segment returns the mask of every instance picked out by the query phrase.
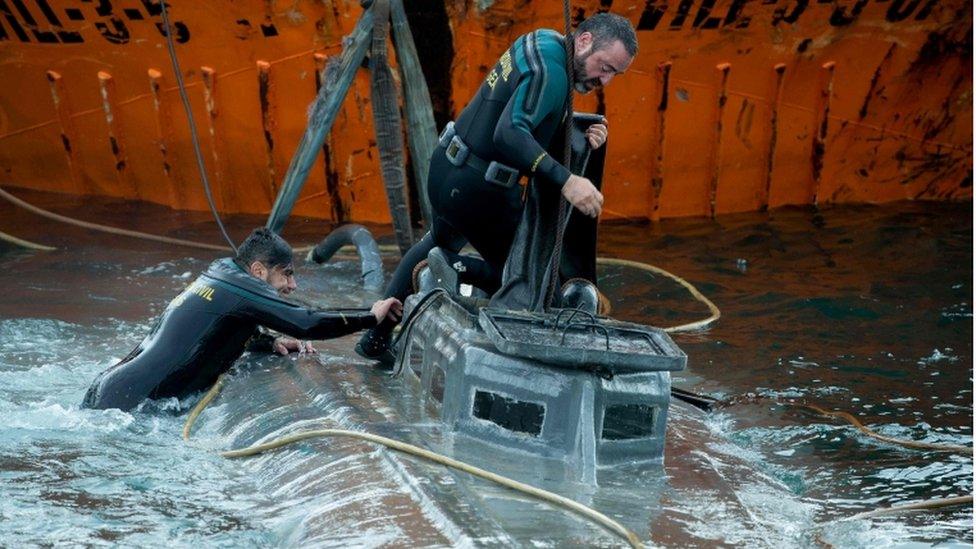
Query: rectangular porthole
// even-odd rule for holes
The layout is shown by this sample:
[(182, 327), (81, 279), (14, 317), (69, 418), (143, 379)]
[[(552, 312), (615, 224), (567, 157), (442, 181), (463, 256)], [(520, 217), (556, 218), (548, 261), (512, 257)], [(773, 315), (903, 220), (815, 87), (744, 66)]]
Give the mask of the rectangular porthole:
[(422, 376), (422, 370), (424, 350), (423, 346), (413, 339), (410, 344), (408, 358), (411, 371), (419, 378)]
[(625, 440), (646, 438), (654, 436), (654, 428), (656, 407), (645, 404), (608, 405), (605, 409), (601, 439), (606, 440)]
[(430, 389), (431, 396), (439, 403), (443, 403), (443, 399), (445, 386), (445, 379), (446, 379), (444, 371), (441, 367), (435, 364), (433, 367), (431, 374)]
[(538, 403), (522, 401), (492, 392), (484, 390), (476, 390), (472, 410), (472, 415), (477, 418), (489, 421), (507, 430), (528, 434), (534, 436), (540, 436), (545, 415), (545, 407)]

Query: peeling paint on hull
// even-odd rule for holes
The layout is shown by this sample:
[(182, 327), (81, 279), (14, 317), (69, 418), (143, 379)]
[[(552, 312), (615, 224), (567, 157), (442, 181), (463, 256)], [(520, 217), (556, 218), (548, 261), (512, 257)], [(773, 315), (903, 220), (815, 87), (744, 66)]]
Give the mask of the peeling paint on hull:
[[(641, 50), (632, 68), (601, 93), (576, 97), (576, 110), (605, 110), (611, 128), (605, 182), (605, 220), (705, 216), (790, 205), (923, 200), (972, 200), (972, 6), (963, 0), (844, 0), (827, 3), (804, 0), (590, 0), (572, 2), (575, 21), (606, 9), (629, 18), (637, 26)], [(158, 4), (150, 1), (84, 3), (53, 1), (0, 4), (0, 180), (0, 184), (75, 194), (92, 194), (146, 200), (179, 209), (206, 210), (187, 131), (164, 44)], [(316, 72), (341, 51), (341, 38), (352, 29), (361, 11), (357, 2), (300, 2), (284, 10), (269, 1), (172, 2), (176, 42), (196, 116), (210, 121), (203, 144), (219, 207), (226, 213), (266, 213), (303, 130), (307, 108), (317, 90)], [(441, 126), (463, 108), (497, 58), (518, 35), (538, 27), (561, 28), (562, 4), (553, 0), (417, 1), (406, 5)], [(372, 120), (368, 72), (361, 68), (333, 130), (327, 150), (312, 173), (294, 213), (337, 221), (389, 222)]]

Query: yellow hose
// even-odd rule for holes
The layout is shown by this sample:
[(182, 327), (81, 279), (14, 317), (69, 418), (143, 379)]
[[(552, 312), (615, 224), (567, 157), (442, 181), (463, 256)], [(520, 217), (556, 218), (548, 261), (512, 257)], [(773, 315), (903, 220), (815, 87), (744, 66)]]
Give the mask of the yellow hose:
[[(508, 478), (420, 447), (385, 437), (363, 432), (338, 429), (323, 429), (296, 433), (256, 446), (222, 452), (221, 457), (236, 458), (254, 455), (293, 443), (312, 438), (337, 436), (355, 438), (371, 442), (462, 471), (570, 510), (591, 520), (625, 539), (631, 547), (638, 548), (643, 546), (638, 536), (618, 522), (595, 510), (563, 496)], [(701, 329), (716, 321), (720, 316), (720, 310), (692, 285), (683, 279), (664, 270), (641, 262), (610, 258), (599, 258), (597, 263), (632, 267), (666, 276), (680, 283), (697, 299), (709, 307), (712, 314), (708, 319), (665, 329), (669, 332), (675, 332)], [(184, 426), (183, 439), (188, 440), (194, 422), (202, 411), (219, 392), (224, 379), (222, 375), (210, 390), (191, 411)]]
[(931, 443), (921, 442), (882, 435), (865, 426), (855, 417), (849, 413), (841, 411), (829, 411), (815, 405), (807, 404), (789, 403), (789, 405), (810, 409), (822, 415), (841, 418), (847, 421), (864, 434), (872, 438), (886, 442), (911, 448), (957, 453), (960, 453), (971, 456), (973, 453), (973, 448), (966, 446), (949, 444)]
[(52, 251), (58, 249), (53, 247), (38, 244), (25, 240), (19, 238), (0, 231), (0, 239), (25, 248), (42, 251)]
[(699, 301), (706, 305), (710, 312), (710, 316), (703, 320), (667, 328), (663, 330), (670, 333), (699, 330), (709, 327), (722, 316), (718, 307), (686, 280), (663, 269), (641, 262), (622, 259), (601, 257), (597, 259), (597, 264), (608, 265), (615, 265), (631, 267), (665, 276), (677, 282), (683, 286)]
[(0, 188), (0, 197), (4, 198), (14, 204), (43, 217), (57, 221), (92, 230), (118, 235), (127, 236), (165, 243), (199, 248), (220, 251), (230, 251), (230, 247), (209, 244), (155, 235), (107, 226), (75, 219), (48, 211), (28, 203)]
[(189, 413), (182, 432), (182, 436), (184, 440), (189, 440), (192, 427), (199, 415), (219, 393), (222, 387), (226, 373), (220, 375), (215, 383), (209, 390), (200, 400)]
[(844, 520), (853, 520), (862, 519), (914, 510), (923, 510), (934, 509), (965, 504), (971, 504), (973, 501), (973, 495), (940, 499), (929, 500), (874, 510), (857, 514)]
[[(345, 436), (373, 442), (412, 455), (451, 467), (497, 483), (501, 485), (533, 496), (568, 509), (594, 521), (613, 532), (625, 538), (632, 548), (642, 548), (642, 543), (637, 535), (619, 523), (597, 511), (565, 497), (502, 476), (416, 446), (385, 437), (363, 432), (335, 429), (325, 429), (297, 433), (262, 444), (247, 448), (221, 452), (221, 457), (232, 458), (250, 456), (310, 438), (325, 436)], [(183, 439), (188, 440), (194, 423), (198, 416), (220, 392), (226, 374), (222, 374), (211, 388), (191, 410), (183, 428)]]
[[(170, 244), (224, 252), (231, 252), (230, 247), (156, 235), (98, 224), (76, 219), (48, 211), (33, 205), (19, 198), (0, 188), (0, 198), (4, 198), (13, 204), (45, 218), (87, 229), (111, 234), (131, 237)], [(392, 245), (382, 245), (378, 247), (381, 252), (398, 252), (399, 248)], [(315, 247), (308, 245), (294, 248), (294, 253), (304, 253)], [(339, 249), (347, 254), (356, 249), (352, 246), (345, 246)], [(25, 243), (30, 247), (31, 243), (16, 238), (18, 244)], [(34, 249), (49, 249), (42, 246)]]
[(322, 429), (296, 433), (265, 443), (246, 448), (222, 452), (221, 456), (231, 458), (250, 456), (310, 438), (339, 436), (355, 438), (379, 444), (392, 449), (448, 466), (568, 509), (589, 519), (627, 540), (630, 546), (636, 548), (642, 547), (642, 543), (637, 535), (616, 521), (597, 511), (568, 498), (491, 472), (417, 446), (392, 439), (364, 432), (336, 429)]

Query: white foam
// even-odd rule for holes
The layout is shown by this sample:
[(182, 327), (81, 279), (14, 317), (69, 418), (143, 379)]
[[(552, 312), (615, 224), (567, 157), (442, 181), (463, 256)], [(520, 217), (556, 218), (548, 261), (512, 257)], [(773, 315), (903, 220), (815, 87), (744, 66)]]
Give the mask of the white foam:
[(133, 416), (118, 409), (102, 410), (81, 409), (75, 406), (66, 407), (58, 403), (51, 403), (46, 401), (25, 407), (6, 410), (0, 409), (0, 413), (4, 416), (6, 429), (19, 429), (33, 431), (79, 431), (116, 432), (129, 426), (134, 420)]

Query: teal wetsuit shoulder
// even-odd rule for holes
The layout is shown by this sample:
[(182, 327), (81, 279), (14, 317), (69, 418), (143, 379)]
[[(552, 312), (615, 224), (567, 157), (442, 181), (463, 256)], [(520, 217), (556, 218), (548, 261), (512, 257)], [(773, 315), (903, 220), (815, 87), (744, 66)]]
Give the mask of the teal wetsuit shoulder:
[(487, 75), (479, 91), (462, 112), (457, 121), (460, 135), (482, 157), (509, 165), (526, 174), (537, 176), (557, 185), (563, 184), (569, 176), (569, 171), (545, 152), (562, 120), (568, 91), (564, 38), (553, 30), (543, 29), (520, 36), (510, 48), (504, 52), (494, 67)]

